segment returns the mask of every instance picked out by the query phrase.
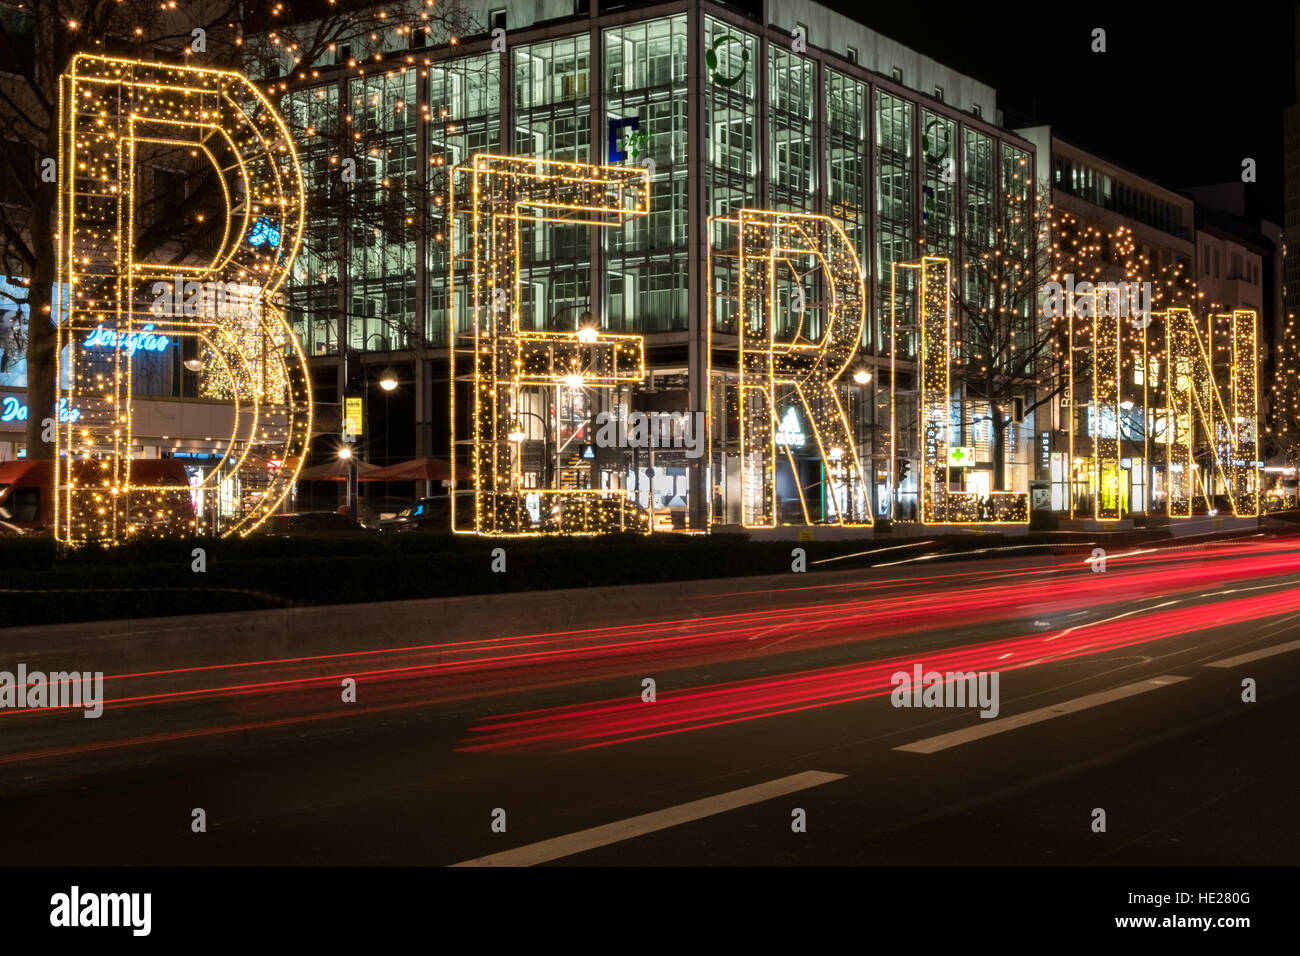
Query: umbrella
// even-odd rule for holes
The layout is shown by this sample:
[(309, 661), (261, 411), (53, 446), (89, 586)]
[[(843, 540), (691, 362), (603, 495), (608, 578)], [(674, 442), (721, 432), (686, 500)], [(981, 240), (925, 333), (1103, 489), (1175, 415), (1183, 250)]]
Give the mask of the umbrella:
[[(366, 472), (363, 481), (442, 481), (451, 479), (451, 464), (443, 459), (432, 457), (422, 457)], [(472, 476), (472, 471), (468, 466), (458, 465), (456, 469), (456, 480), (469, 480)]]
[[(349, 459), (335, 458), (327, 463), (303, 469), (299, 474), (298, 480), (303, 481), (317, 480), (334, 481), (344, 481), (348, 480), (351, 465)], [(355, 465), (358, 476), (367, 475), (379, 470), (378, 466), (357, 460)]]

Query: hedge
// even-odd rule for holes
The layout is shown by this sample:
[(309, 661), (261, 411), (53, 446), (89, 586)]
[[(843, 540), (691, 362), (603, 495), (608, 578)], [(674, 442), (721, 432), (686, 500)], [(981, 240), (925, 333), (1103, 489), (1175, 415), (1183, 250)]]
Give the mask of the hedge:
[[(793, 547), (806, 549), (809, 571), (819, 570), (818, 559), (889, 548), (889, 539), (820, 541), (753, 540), (742, 534), (678, 535), (492, 539), (444, 534), (406, 534), (362, 539), (290, 539), (265, 536), (242, 539), (144, 539), (113, 547), (60, 548), (50, 539), (0, 538), (0, 565), (6, 569), (0, 586), (6, 610), (0, 626), (12, 626), (190, 614), (276, 607), (338, 604), (770, 574), (790, 572)], [(925, 548), (953, 554), (1005, 544), (999, 533), (941, 539)], [(877, 556), (866, 555), (821, 566), (842, 569), (901, 558), (896, 549)], [(492, 572), (493, 549), (506, 549), (507, 574)], [(205, 550), (206, 572), (191, 570), (194, 548)], [(1019, 536), (1014, 543), (1048, 540), (1070, 550), (1068, 539)]]

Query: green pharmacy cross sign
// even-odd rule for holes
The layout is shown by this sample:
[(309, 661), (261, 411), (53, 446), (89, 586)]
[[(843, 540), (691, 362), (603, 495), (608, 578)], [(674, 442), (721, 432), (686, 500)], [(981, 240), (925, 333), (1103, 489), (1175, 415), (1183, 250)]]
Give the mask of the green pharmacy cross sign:
[(973, 446), (949, 446), (948, 453), (948, 463), (951, 466), (962, 467), (973, 465), (975, 457)]

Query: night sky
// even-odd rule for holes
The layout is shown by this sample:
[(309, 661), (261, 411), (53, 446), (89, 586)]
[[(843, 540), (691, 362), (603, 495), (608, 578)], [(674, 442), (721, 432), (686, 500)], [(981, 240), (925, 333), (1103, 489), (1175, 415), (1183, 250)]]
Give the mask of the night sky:
[[(1210, 7), (1131, 0), (1058, 4), (1045, 0), (996, 0), (992, 3), (865, 3), (861, 0), (821, 0), (826, 4), (933, 58), (995, 87), (1009, 126), (1051, 123), (1060, 137), (1175, 189), (1239, 179), (1243, 157), (1257, 159), (1256, 214), (1282, 224), (1282, 112), (1294, 99), (1294, 35), (1291, 4), (1275, 0)], [(1107, 30), (1107, 53), (1091, 53), (1091, 33), (1096, 26)]]

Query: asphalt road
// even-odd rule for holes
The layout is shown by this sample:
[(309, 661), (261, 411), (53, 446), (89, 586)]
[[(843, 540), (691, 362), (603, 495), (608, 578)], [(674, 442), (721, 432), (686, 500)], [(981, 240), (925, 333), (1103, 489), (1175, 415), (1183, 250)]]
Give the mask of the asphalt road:
[[(192, 699), (143, 702), (139, 724), (95, 720), (95, 748), (11, 749), (0, 766), (0, 810), (9, 865), (614, 865), (1296, 865), (1300, 854), (1294, 811), (1300, 791), (1300, 538), (1260, 537), (1109, 557), (1103, 573), (1080, 560), (1017, 554), (951, 563), (908, 562), (835, 577), (799, 576), (761, 611), (742, 581), (688, 606), (665, 607), (658, 621), (625, 622), (610, 608), (611, 627), (390, 654), (358, 667), (357, 704), (339, 704), (337, 666), (316, 661), (262, 664), (237, 681), (225, 676)], [(998, 714), (987, 719), (972, 707), (895, 707), (891, 676), (916, 664), (926, 670), (998, 672)], [(206, 833), (191, 829), (194, 808), (206, 811)], [(1256, 702), (1242, 701), (1244, 678), (1255, 681)], [(655, 701), (643, 700), (645, 678), (655, 681)]]

